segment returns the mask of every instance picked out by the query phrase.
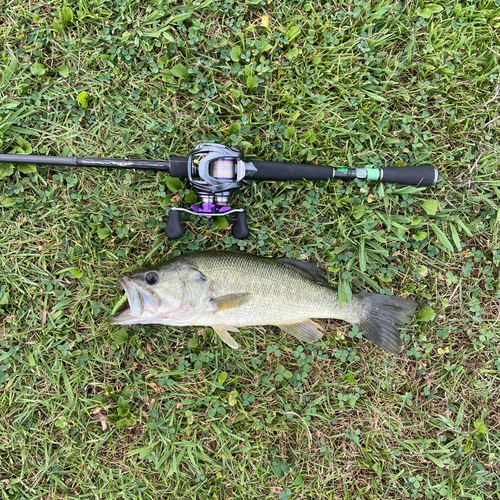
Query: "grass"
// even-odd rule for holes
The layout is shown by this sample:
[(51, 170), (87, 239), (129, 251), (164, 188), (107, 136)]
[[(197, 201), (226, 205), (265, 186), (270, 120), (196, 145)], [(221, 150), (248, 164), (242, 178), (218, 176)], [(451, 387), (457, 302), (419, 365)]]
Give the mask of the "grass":
[[(168, 242), (163, 233), (168, 207), (189, 196), (188, 185), (173, 193), (162, 174), (107, 171), (0, 166), (0, 498), (59, 499), (93, 498), (334, 499), (498, 499), (500, 467), (499, 228), (500, 5), (498, 1), (419, 3), (372, 2), (224, 1), (49, 1), (4, 0), (0, 16), (0, 152), (167, 159), (207, 140), (237, 145), (252, 158), (362, 167), (430, 163), (441, 171), (438, 187), (424, 190), (377, 184), (324, 182), (250, 183), (234, 197), (234, 206), (246, 206), (251, 234), (247, 241), (234, 240), (228, 227), (214, 228), (211, 221), (190, 218), (183, 239)], [(121, 294), (115, 279), (125, 271), (198, 249), (240, 249), (268, 256), (302, 258), (327, 264), (332, 282), (345, 293), (367, 290), (403, 295), (418, 301), (420, 314), (402, 333), (405, 347), (400, 356), (390, 355), (360, 339), (341, 322), (332, 322), (324, 341), (308, 346), (272, 328), (244, 329), (237, 339), (242, 349), (232, 352), (208, 329), (138, 326), (122, 330), (105, 322)]]

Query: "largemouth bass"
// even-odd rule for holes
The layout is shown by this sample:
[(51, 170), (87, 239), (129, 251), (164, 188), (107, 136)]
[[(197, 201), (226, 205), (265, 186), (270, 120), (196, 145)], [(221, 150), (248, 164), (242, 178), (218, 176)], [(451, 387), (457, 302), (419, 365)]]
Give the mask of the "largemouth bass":
[(351, 302), (339, 307), (338, 294), (328, 283), (326, 272), (312, 263), (290, 259), (274, 259), (247, 254), (222, 251), (209, 251), (182, 255), (119, 280), (127, 296), (128, 304), (124, 309), (109, 318), (109, 323), (117, 325), (148, 324), (159, 324), (175, 326), (211, 326), (224, 342), (234, 349), (239, 347), (229, 332), (238, 332), (237, 328), (262, 325), (274, 325), (303, 341), (314, 342), (322, 337), (321, 327), (310, 318), (328, 318), (344, 320), (359, 328), (365, 337), (392, 353), (399, 353), (401, 345), (398, 326), (407, 323), (416, 306), (415, 302), (403, 298), (371, 293), (359, 293), (354, 295)]

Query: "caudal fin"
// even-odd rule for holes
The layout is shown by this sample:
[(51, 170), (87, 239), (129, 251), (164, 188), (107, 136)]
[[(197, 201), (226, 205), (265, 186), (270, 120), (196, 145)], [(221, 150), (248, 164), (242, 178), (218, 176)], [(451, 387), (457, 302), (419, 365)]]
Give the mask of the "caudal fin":
[(362, 312), (360, 322), (355, 324), (363, 334), (364, 337), (372, 341), (381, 347), (395, 354), (399, 354), (401, 347), (401, 341), (398, 327), (410, 321), (410, 317), (415, 311), (417, 304), (413, 301), (399, 297), (370, 293), (357, 293), (354, 298), (359, 305)]

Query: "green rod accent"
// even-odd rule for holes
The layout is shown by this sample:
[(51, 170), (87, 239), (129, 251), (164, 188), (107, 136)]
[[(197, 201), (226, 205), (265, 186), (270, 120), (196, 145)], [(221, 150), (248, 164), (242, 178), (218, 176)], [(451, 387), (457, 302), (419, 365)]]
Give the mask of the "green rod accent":
[(375, 181), (380, 179), (380, 170), (378, 169), (366, 169), (367, 171), (367, 180), (375, 180)]

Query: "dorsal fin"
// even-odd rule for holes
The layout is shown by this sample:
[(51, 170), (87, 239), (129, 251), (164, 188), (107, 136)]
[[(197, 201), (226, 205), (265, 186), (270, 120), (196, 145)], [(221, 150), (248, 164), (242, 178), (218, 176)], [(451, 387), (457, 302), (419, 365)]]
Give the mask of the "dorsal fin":
[(283, 258), (276, 259), (285, 265), (293, 268), (301, 273), (301, 274), (314, 281), (323, 284), (328, 284), (328, 278), (326, 270), (323, 268), (318, 267), (315, 263), (293, 259)]

